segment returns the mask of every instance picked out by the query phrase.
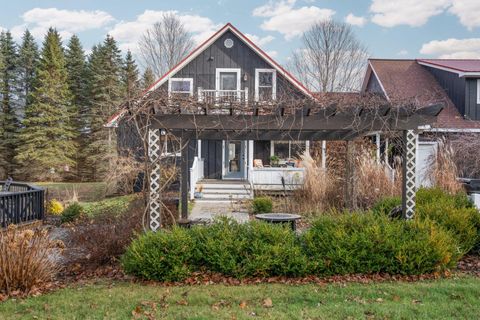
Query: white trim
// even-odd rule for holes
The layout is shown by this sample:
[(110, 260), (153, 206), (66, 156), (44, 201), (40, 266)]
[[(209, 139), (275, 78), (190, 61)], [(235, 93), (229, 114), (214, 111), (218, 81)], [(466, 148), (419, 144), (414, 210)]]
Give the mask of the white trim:
[[(384, 93), (387, 100), (390, 101), (390, 99), (381, 81), (376, 72), (371, 63), (371, 61), (369, 61), (369, 67), (370, 67), (372, 72), (376, 78), (383, 92)], [(368, 82), (367, 80), (367, 84), (368, 86)]]
[(427, 66), (430, 67), (449, 72), (457, 74), (460, 77), (480, 77), (480, 72), (472, 72), (462, 71), (443, 66), (441, 66), (427, 62), (419, 60), (416, 61), (421, 65)]
[(172, 93), (185, 93), (188, 91), (173, 91), (171, 90), (171, 86), (172, 82), (179, 81), (185, 82), (189, 82), (190, 86), (190, 88), (188, 92), (190, 96), (193, 96), (193, 78), (169, 78), (168, 81), (168, 91), (169, 95)]
[(259, 100), (259, 87), (260, 89), (259, 80), (259, 74), (260, 72), (265, 73), (269, 72), (272, 73), (272, 100), (276, 100), (276, 90), (277, 92), (276, 80), (277, 76), (276, 75), (276, 69), (257, 68), (256, 70), (255, 68), (255, 101), (258, 102)]
[(477, 104), (480, 104), (480, 79), (477, 79)]
[(459, 128), (430, 128), (432, 129), (422, 130), (425, 132), (436, 132), (455, 133), (480, 133), (480, 128), (467, 128), (463, 129)]
[(241, 69), (239, 68), (216, 68), (215, 79), (215, 90), (218, 92), (220, 89), (220, 73), (225, 72), (233, 73), (233, 72), (237, 73), (237, 86), (236, 91), (241, 90)]
[(180, 63), (168, 72), (154, 85), (145, 93), (147, 93), (155, 90), (168, 80), (169, 78), (173, 76), (186, 65), (198, 56), (207, 48), (211, 45), (226, 32), (230, 31), (240, 39), (250, 48), (268, 63), (271, 65), (291, 83), (307, 96), (311, 98), (315, 97), (294, 78), (290, 74), (283, 70), (281, 68), (276, 62), (250, 43), (243, 34), (240, 33), (236, 30), (228, 23), (213, 36), (194, 51), (185, 59)]

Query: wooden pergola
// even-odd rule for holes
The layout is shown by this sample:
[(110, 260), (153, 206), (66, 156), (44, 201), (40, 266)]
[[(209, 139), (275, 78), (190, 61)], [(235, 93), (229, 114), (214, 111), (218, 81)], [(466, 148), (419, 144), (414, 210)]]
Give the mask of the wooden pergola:
[[(403, 166), (402, 211), (405, 219), (410, 219), (414, 216), (416, 186), (415, 177), (417, 132), (434, 122), (442, 109), (443, 105), (433, 105), (421, 108), (385, 106), (339, 108), (332, 106), (327, 107), (309, 106), (297, 109), (293, 112), (281, 106), (271, 108), (272, 112), (266, 113), (257, 108), (239, 111), (231, 108), (225, 113), (218, 110), (201, 109), (197, 112), (183, 112), (154, 115), (149, 128), (149, 156), (151, 164), (150, 181), (150, 228), (154, 231), (159, 230), (161, 223), (161, 201), (159, 193), (160, 183), (160, 140), (163, 132), (180, 138), (183, 146), (187, 146), (190, 139), (235, 140), (307, 140), (313, 141), (334, 140), (350, 141), (373, 132), (397, 132), (403, 134)], [(188, 171), (189, 147), (182, 147), (181, 162), (181, 219), (188, 222)], [(352, 165), (347, 165), (347, 173)]]

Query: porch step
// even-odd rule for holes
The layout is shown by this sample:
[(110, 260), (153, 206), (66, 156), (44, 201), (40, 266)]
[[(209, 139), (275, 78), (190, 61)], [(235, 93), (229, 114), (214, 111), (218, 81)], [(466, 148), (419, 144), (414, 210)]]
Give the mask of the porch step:
[(245, 200), (253, 198), (252, 192), (249, 184), (242, 181), (237, 182), (235, 181), (202, 181), (197, 184), (197, 191), (201, 186), (203, 197), (200, 199), (196, 199), (196, 201), (237, 201)]

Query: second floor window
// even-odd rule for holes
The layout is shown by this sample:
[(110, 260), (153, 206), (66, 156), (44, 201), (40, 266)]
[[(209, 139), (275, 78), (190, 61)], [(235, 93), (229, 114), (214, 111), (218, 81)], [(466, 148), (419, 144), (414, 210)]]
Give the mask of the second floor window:
[(170, 78), (168, 88), (170, 97), (184, 97), (182, 98), (188, 97), (193, 95), (193, 79), (191, 78)]
[(255, 101), (270, 101), (276, 99), (276, 69), (255, 69)]

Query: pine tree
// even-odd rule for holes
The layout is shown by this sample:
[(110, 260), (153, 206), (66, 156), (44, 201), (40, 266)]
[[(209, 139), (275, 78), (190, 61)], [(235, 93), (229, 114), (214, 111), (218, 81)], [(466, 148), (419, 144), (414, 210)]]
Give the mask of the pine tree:
[(124, 67), (123, 72), (123, 83), (125, 90), (125, 98), (126, 102), (129, 107), (131, 103), (138, 95), (140, 90), (139, 73), (138, 68), (134, 59), (129, 49), (126, 55)]
[(20, 165), (19, 170), (25, 178), (34, 179), (59, 178), (67, 174), (67, 168), (75, 165), (74, 157), (76, 150), (74, 139), (75, 133), (71, 125), (71, 116), (72, 96), (69, 89), (67, 72), (64, 53), (58, 32), (54, 29), (50, 28), (44, 40), (34, 90), (32, 94), (32, 103), (27, 107), (23, 123), (24, 127), (20, 135), (20, 142), (16, 159)]
[(31, 105), (31, 94), (34, 87), (35, 73), (38, 66), (38, 55), (39, 57), (38, 47), (34, 39), (29, 30), (26, 30), (22, 38), (22, 43), (20, 47), (19, 54), (19, 59), (18, 63), (19, 71), (19, 97), (22, 102), (21, 113), (23, 117), (25, 110), (30, 103)]
[(150, 67), (146, 67), (148, 68), (144, 71), (142, 78), (142, 89), (145, 90), (146, 90), (154, 83), (155, 79), (154, 73)]
[(87, 126), (87, 85), (86, 80), (87, 76), (86, 67), (86, 57), (83, 48), (79, 39), (76, 35), (72, 35), (68, 44), (65, 56), (66, 66), (68, 73), (68, 85), (72, 95), (72, 107), (71, 111), (74, 115), (72, 125), (77, 135), (77, 139), (76, 140), (78, 148), (76, 158), (77, 166), (76, 173), (79, 178), (83, 175), (83, 169), (85, 160), (83, 155), (87, 142), (87, 134), (85, 130)]
[(14, 159), (18, 142), (17, 137), (19, 127), (18, 114), (18, 103), (16, 97), (18, 93), (18, 70), (17, 66), (18, 60), (17, 48), (9, 31), (0, 33), (0, 48), (3, 58), (3, 66), (0, 70), (1, 85), (0, 89), (1, 101), (0, 125), (2, 129), (0, 139), (0, 166), (3, 168), (4, 174), (12, 175), (15, 167)]
[(102, 45), (94, 47), (90, 56), (88, 67), (89, 77), (89, 103), (90, 107), (89, 114), (89, 143), (86, 149), (86, 163), (92, 170), (91, 175), (94, 180), (103, 179), (106, 175), (109, 168), (109, 164), (116, 152), (116, 146), (115, 135), (110, 131), (105, 129), (104, 125), (112, 114), (116, 112), (123, 101), (124, 97), (124, 87), (122, 81), (122, 59), (116, 42), (111, 36), (107, 36)]
[[(2, 143), (0, 143), (0, 179), (4, 179), (6, 175), (6, 161), (4, 158), (5, 152), (4, 147)], [(4, 66), (4, 61), (2, 53), (0, 49), (0, 70), (3, 70)], [(0, 126), (0, 137), (3, 137), (4, 133), (3, 130), (3, 126)], [(4, 118), (3, 117), (3, 111), (0, 107), (0, 119)], [(0, 87), (3, 87), (3, 80), (4, 79), (0, 78)]]

